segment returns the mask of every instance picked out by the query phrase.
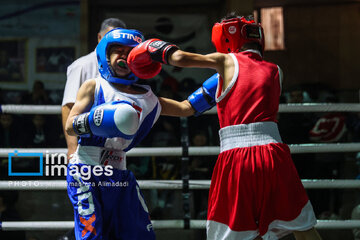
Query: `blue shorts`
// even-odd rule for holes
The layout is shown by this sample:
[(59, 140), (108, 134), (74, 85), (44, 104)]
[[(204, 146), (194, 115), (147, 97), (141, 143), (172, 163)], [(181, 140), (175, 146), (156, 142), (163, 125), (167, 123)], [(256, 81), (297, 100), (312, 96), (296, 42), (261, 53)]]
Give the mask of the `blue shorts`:
[(90, 172), (90, 166), (82, 164), (69, 164), (67, 175), (67, 188), (69, 197), (74, 208), (75, 228), (76, 239), (97, 240), (118, 240), (123, 239), (130, 240), (140, 240), (155, 239), (155, 235), (152, 226), (146, 205), (135, 178), (132, 172), (128, 170), (124, 170), (112, 169), (113, 173), (110, 177), (103, 174), (99, 176), (93, 174), (89, 175), (78, 172), (74, 174), (74, 167), (80, 168), (85, 166)]

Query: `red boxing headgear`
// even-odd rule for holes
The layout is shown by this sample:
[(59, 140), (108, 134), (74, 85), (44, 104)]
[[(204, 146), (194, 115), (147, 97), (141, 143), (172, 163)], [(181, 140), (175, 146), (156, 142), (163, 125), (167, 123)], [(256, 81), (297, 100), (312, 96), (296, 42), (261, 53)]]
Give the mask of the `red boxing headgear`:
[(261, 52), (263, 55), (264, 47), (264, 34), (263, 29), (260, 24), (256, 24), (253, 20), (248, 21), (243, 17), (239, 18), (235, 18), (223, 20), (219, 23), (215, 23), (212, 29), (212, 42), (218, 52), (225, 53), (235, 52), (239, 52), (241, 48), (245, 43), (249, 43), (253, 42), (259, 44), (261, 48)]

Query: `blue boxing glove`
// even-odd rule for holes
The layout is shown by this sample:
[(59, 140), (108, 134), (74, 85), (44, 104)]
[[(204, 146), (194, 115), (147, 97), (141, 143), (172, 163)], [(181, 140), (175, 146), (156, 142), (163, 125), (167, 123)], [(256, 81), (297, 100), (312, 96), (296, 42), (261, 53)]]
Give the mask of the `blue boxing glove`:
[(188, 100), (192, 106), (195, 110), (195, 116), (198, 116), (205, 111), (210, 109), (214, 106), (216, 105), (215, 97), (219, 76), (218, 72), (204, 82), (202, 86), (194, 92), (188, 97)]
[(132, 139), (135, 135), (138, 129), (139, 125), (139, 117), (138, 113), (132, 106), (129, 102), (125, 101), (114, 101), (112, 102), (106, 103), (93, 107), (89, 112), (78, 115), (73, 121), (73, 128), (76, 134), (80, 136), (85, 137), (93, 135), (107, 138), (120, 137), (127, 139)]

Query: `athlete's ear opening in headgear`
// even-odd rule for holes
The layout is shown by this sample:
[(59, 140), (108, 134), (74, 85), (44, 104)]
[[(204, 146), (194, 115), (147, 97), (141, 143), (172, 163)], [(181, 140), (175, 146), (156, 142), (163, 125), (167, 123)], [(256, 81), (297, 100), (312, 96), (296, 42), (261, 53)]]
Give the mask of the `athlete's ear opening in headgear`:
[(121, 78), (117, 76), (111, 66), (110, 61), (108, 56), (108, 52), (111, 46), (116, 45), (122, 45), (124, 46), (135, 47), (145, 39), (141, 32), (131, 29), (115, 28), (105, 34), (104, 36), (98, 44), (96, 48), (96, 52), (98, 61), (99, 71), (102, 77), (106, 80), (110, 82), (123, 84), (128, 85), (135, 83), (139, 79), (132, 73), (131, 73), (125, 77)]
[(241, 16), (237, 16), (232, 13), (225, 18), (219, 23), (215, 23), (212, 29), (212, 42), (218, 52), (225, 53), (238, 52), (242, 51), (244, 46), (251, 46), (255, 44), (259, 46), (259, 49), (262, 55), (263, 55), (265, 43), (264, 40), (264, 33), (263, 29), (259, 23), (255, 23), (252, 16), (245, 17)]

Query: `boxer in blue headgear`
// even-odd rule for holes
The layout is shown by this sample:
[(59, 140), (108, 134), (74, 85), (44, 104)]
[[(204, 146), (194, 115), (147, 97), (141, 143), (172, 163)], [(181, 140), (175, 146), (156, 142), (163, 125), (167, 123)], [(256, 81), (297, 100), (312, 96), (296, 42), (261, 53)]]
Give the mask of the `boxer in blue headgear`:
[[(114, 29), (106, 34), (100, 42), (96, 49), (101, 77), (85, 81), (78, 92), (77, 98), (67, 120), (65, 129), (69, 135), (80, 136), (78, 147), (70, 159), (67, 172), (68, 194), (74, 208), (75, 228), (76, 239), (92, 239), (117, 240), (123, 239), (140, 240), (155, 239), (154, 233), (145, 202), (132, 172), (126, 169), (126, 152), (137, 145), (148, 133), (160, 115), (190, 116), (196, 112), (188, 100), (180, 102), (162, 97), (156, 97), (149, 86), (136, 83), (137, 79), (132, 73), (127, 64), (128, 53), (143, 40), (142, 34), (136, 30)], [(161, 70), (161, 64), (146, 65), (147, 77)], [(138, 71), (144, 71), (139, 65)]]
[[(132, 73), (130, 73), (124, 77), (117, 76), (116, 72), (110, 64), (109, 66), (109, 56), (108, 54), (111, 47), (115, 45), (119, 45), (131, 47), (135, 47), (144, 40), (143, 36), (139, 31), (135, 30), (117, 28), (108, 32), (102, 39), (99, 43), (96, 48), (96, 52), (98, 60), (99, 70), (102, 77), (106, 80), (113, 83), (118, 83), (128, 85), (135, 83), (139, 79)], [(119, 61), (119, 67), (127, 68), (126, 59), (123, 61)]]
[[(137, 111), (132, 107), (130, 102), (125, 100), (112, 102), (108, 104), (105, 108), (96, 106), (106, 102), (106, 99), (102, 99), (104, 88), (109, 87), (123, 87), (120, 85), (130, 85), (135, 83), (138, 79), (127, 66), (127, 56), (130, 50), (144, 40), (143, 36), (139, 31), (119, 28), (115, 28), (107, 33), (101, 40), (96, 48), (96, 52), (98, 60), (99, 69), (102, 79), (106, 80), (108, 83), (99, 84), (98, 92), (96, 92), (96, 100), (91, 111), (77, 116), (73, 122), (73, 129), (78, 135), (85, 136), (92, 134), (103, 137), (122, 137), (128, 139), (132, 139), (137, 129)], [(127, 110), (126, 112), (133, 121), (127, 121), (126, 117), (120, 118), (115, 118), (120, 109), (123, 116), (125, 107)], [(96, 121), (93, 119), (98, 119), (101, 113), (101, 121)], [(124, 122), (118, 122), (121, 118)], [(118, 105), (121, 104), (121, 108)]]
[(78, 147), (70, 159), (67, 172), (68, 194), (74, 208), (75, 230), (76, 239), (140, 239), (156, 239), (145, 202), (132, 172), (126, 169), (126, 158), (125, 153), (142, 140), (159, 117), (161, 109), (158, 98), (153, 94), (149, 86), (140, 85), (135, 83), (138, 79), (131, 72), (126, 63), (127, 56), (131, 49), (144, 39), (139, 31), (116, 28), (107, 33), (97, 46), (96, 50), (101, 77), (85, 81), (79, 90), (74, 106), (71, 111), (65, 127), (69, 135), (80, 136)]

